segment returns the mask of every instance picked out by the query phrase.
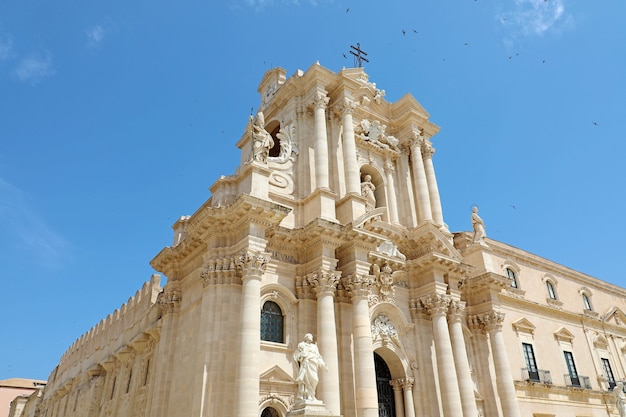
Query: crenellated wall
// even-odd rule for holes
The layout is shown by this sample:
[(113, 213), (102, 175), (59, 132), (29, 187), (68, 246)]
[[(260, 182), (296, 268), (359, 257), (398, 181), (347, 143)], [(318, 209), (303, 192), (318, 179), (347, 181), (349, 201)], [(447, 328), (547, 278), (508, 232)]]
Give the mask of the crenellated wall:
[[(58, 365), (50, 375), (47, 393), (52, 393), (69, 382), (73, 378), (79, 374), (97, 367), (102, 363), (109, 361), (109, 357), (118, 354), (144, 333), (149, 327), (149, 312), (156, 303), (158, 295), (162, 290), (160, 284), (161, 276), (157, 274), (152, 274), (150, 281), (144, 283), (141, 289), (124, 304), (76, 340), (62, 356)], [(158, 312), (154, 308), (155, 316)]]

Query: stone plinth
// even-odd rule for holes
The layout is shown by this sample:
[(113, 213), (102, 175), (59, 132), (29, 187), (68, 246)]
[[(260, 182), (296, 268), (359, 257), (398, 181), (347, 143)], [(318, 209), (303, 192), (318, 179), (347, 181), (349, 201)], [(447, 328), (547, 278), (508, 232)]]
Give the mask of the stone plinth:
[(340, 416), (336, 416), (330, 411), (325, 408), (323, 401), (319, 400), (298, 400), (293, 406), (291, 410), (287, 413), (287, 417), (304, 416), (323, 416), (342, 417)]

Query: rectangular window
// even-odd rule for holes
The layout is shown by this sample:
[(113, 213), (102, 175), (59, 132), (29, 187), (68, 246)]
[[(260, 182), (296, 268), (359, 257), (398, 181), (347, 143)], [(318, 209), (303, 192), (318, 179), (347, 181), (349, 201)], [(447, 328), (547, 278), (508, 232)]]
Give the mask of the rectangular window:
[(530, 380), (539, 382), (540, 380), (539, 374), (536, 363), (533, 347), (531, 344), (526, 343), (522, 343), (522, 346), (529, 377)]
[(132, 369), (129, 369), (129, 373), (126, 388), (126, 393), (129, 393), (130, 388), (131, 384), (132, 376)]
[(581, 386), (579, 377), (577, 372), (572, 353), (568, 351), (564, 351), (564, 354), (567, 367), (570, 380), (572, 386), (579, 387)]
[(601, 358), (602, 363), (605, 375), (609, 386), (609, 390), (612, 390), (616, 385), (616, 383), (612, 370), (609, 360), (605, 358)]
[(148, 382), (149, 373), (150, 367), (150, 359), (148, 359), (146, 365), (144, 377), (143, 385), (146, 386)]

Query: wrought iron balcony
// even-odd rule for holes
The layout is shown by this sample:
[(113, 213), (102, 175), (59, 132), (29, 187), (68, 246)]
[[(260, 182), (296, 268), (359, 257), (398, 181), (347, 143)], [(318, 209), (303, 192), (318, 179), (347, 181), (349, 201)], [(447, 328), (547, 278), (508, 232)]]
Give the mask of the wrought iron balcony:
[(552, 384), (551, 374), (549, 370), (543, 370), (539, 369), (535, 370), (530, 370), (527, 368), (522, 368), (522, 379), (529, 382), (535, 382), (547, 384)]
[(565, 374), (564, 377), (565, 381), (565, 385), (568, 387), (582, 388), (587, 389), (591, 389), (590, 377), (586, 376), (577, 375), (573, 376), (569, 374)]

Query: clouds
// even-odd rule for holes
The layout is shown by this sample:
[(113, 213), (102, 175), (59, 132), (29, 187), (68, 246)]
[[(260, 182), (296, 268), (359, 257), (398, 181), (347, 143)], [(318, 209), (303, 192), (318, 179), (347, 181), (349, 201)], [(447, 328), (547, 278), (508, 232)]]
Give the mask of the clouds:
[(26, 193), (0, 177), (0, 229), (5, 243), (9, 242), (12, 250), (24, 254), (26, 258), (33, 260), (48, 268), (55, 268), (71, 259), (70, 245), (65, 238), (51, 229), (37, 211), (29, 202)]
[(505, 38), (505, 43), (511, 43), (520, 37), (543, 36), (550, 32), (560, 31), (572, 21), (571, 15), (566, 14), (564, 0), (515, 0), (512, 9), (499, 13), (497, 16), (503, 27), (507, 30), (507, 34)]
[(86, 31), (86, 35), (88, 40), (86, 45), (90, 48), (94, 48), (100, 45), (104, 39), (106, 31), (102, 26), (98, 24), (92, 27)]
[(52, 57), (50, 53), (46, 53), (45, 55), (33, 55), (20, 59), (16, 67), (14, 68), (13, 73), (20, 81), (29, 82), (34, 85), (43, 79), (54, 74), (55, 72), (52, 63)]
[(6, 38), (0, 38), (0, 64), (4, 61), (5, 61), (9, 60), (12, 56), (13, 52), (13, 42), (12, 38), (8, 37)]

